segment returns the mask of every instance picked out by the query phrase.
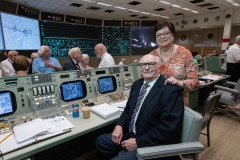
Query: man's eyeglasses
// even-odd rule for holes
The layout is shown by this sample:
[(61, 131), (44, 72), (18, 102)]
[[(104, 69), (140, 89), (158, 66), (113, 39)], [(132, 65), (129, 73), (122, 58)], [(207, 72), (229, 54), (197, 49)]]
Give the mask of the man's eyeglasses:
[(148, 66), (150, 68), (154, 68), (155, 65), (159, 63), (153, 62), (149, 62), (147, 63), (140, 63), (139, 66), (143, 69), (144, 69)]
[(156, 34), (156, 38), (164, 36), (165, 37), (167, 37), (171, 32), (172, 31), (167, 31), (163, 33), (160, 33)]

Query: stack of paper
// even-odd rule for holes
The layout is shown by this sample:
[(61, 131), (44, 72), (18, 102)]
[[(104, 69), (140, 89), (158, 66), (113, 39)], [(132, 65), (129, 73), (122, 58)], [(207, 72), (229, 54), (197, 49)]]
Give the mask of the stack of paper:
[(63, 116), (59, 117), (57, 117), (49, 119), (46, 119), (44, 120), (40, 118), (15, 126), (14, 125), (13, 131), (14, 129), (14, 134), (18, 143), (28, 140), (32, 138), (35, 138), (40, 136), (62, 131), (66, 129), (69, 129), (75, 127)]
[(119, 108), (120, 111), (124, 111), (124, 109), (126, 106), (127, 100), (123, 100), (125, 101), (121, 101), (109, 104), (112, 106), (116, 106), (115, 107)]
[(106, 118), (110, 117), (119, 113), (120, 111), (120, 109), (118, 107), (109, 105), (110, 104), (105, 103), (92, 107), (91, 108), (92, 111), (101, 117), (105, 119)]
[(64, 116), (59, 116), (61, 117), (57, 117), (49, 119), (44, 119), (44, 120), (40, 118), (18, 125), (13, 127), (14, 134), (10, 133), (0, 134), (0, 151), (4, 154), (8, 153), (15, 150), (32, 144), (45, 139), (71, 131), (70, 129), (74, 127), (71, 122), (67, 120)]

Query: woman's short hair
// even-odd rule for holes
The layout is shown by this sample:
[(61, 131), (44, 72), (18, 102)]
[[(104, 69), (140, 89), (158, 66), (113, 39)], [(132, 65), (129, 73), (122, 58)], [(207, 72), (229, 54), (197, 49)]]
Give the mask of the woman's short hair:
[(25, 56), (21, 55), (17, 55), (19, 56), (14, 57), (13, 62), (13, 64), (12, 64), (16, 72), (17, 71), (23, 71), (27, 70), (30, 65), (29, 59)]
[(87, 54), (82, 54), (82, 58), (85, 59), (85, 58), (89, 58), (89, 55)]
[(158, 22), (154, 29), (154, 37), (156, 37), (156, 32), (159, 30), (163, 29), (164, 27), (168, 27), (172, 34), (175, 36), (175, 31), (176, 33), (175, 28), (175, 27), (173, 23), (164, 21), (159, 21), (161, 22)]

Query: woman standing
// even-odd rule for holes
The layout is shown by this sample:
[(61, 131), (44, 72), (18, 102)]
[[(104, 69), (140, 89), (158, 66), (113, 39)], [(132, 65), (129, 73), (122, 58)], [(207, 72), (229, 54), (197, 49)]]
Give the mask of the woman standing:
[(174, 44), (175, 28), (175, 27), (172, 23), (168, 22), (159, 22), (155, 27), (154, 32), (154, 36), (155, 36), (158, 47), (157, 49), (156, 49), (149, 53), (158, 56), (160, 60), (160, 74), (164, 76), (165, 76), (166, 80), (167, 83), (176, 84), (183, 88), (184, 88), (184, 104), (185, 106), (189, 106), (189, 91), (198, 87), (198, 83), (197, 75), (193, 58), (191, 52), (185, 48), (185, 47)]

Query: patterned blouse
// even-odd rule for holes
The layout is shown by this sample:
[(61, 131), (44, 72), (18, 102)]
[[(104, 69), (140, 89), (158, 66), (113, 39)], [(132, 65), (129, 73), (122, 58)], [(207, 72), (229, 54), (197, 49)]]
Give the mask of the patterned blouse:
[(184, 47), (180, 46), (178, 46), (177, 50), (173, 54), (168, 61), (164, 61), (162, 57), (162, 56), (157, 53), (157, 49), (155, 49), (149, 53), (159, 57), (160, 61), (160, 74), (166, 77), (166, 78), (173, 77), (179, 80), (183, 80), (184, 86), (184, 93), (183, 91), (184, 97), (184, 104), (185, 106), (189, 106), (189, 91), (190, 91), (198, 87), (199, 82), (198, 81), (197, 75), (193, 58), (191, 52)]

